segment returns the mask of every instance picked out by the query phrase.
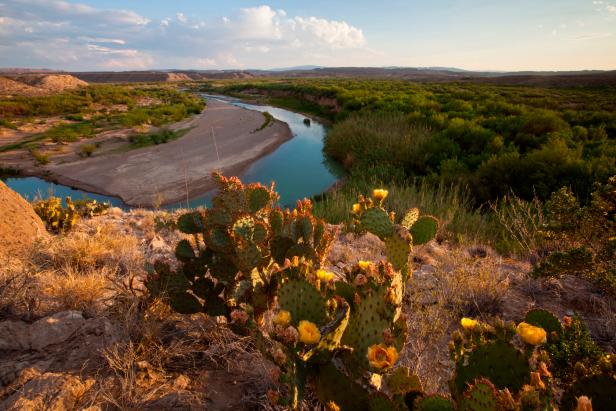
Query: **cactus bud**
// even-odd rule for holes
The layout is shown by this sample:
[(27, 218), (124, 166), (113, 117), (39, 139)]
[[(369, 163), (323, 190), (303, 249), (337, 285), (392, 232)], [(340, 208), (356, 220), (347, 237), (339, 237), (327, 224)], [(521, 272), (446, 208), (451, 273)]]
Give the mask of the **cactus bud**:
[(591, 400), (586, 396), (581, 396), (577, 398), (577, 403), (576, 410), (574, 411), (592, 411), (593, 409)]

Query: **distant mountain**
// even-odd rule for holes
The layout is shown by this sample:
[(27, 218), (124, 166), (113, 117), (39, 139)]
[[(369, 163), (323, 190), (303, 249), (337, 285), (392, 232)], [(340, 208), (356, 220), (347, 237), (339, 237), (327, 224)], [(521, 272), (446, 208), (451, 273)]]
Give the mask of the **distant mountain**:
[(301, 65), (303, 66), (298, 66), (282, 68), (274, 68), (267, 70), (258, 70), (261, 71), (279, 72), (290, 71), (307, 71), (317, 69), (324, 68), (323, 66), (309, 65)]

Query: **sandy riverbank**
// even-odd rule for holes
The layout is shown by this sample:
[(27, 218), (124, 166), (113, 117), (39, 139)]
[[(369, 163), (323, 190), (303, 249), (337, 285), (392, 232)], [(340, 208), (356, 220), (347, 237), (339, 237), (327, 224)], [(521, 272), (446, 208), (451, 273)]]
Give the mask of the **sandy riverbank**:
[[(261, 131), (255, 131), (264, 123), (264, 116), (259, 112), (245, 109), (216, 100), (208, 100), (207, 109), (191, 121), (182, 123), (182, 127), (193, 127), (190, 131), (180, 139), (167, 143), (117, 154), (103, 155), (64, 164), (52, 165), (47, 168), (52, 178), (60, 183), (88, 191), (119, 197), (130, 206), (148, 206), (173, 203), (200, 195), (212, 188), (211, 171), (220, 170), (227, 175), (238, 175), (252, 162), (267, 154), (292, 137), (291, 131), (286, 123), (275, 121)], [(216, 137), (217, 155), (212, 134)]]

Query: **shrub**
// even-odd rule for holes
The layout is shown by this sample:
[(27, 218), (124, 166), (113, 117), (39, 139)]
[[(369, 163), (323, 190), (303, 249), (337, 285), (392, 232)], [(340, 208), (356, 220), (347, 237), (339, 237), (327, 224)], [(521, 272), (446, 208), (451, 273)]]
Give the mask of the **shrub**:
[(89, 157), (93, 154), (97, 147), (95, 144), (84, 144), (79, 147), (79, 155), (83, 157)]
[(30, 152), (31, 154), (34, 158), (37, 164), (42, 165), (44, 165), (49, 164), (50, 160), (48, 154), (44, 154), (40, 152), (37, 150), (31, 150)]
[(554, 193), (547, 203), (548, 217), (547, 223), (542, 227), (541, 234), (556, 245), (556, 251), (540, 262), (535, 266), (532, 275), (537, 277), (571, 275), (581, 276), (592, 281), (609, 293), (616, 293), (616, 239), (613, 234), (616, 230), (616, 223), (614, 217), (616, 210), (616, 175), (605, 184), (596, 184), (590, 204), (582, 207), (573, 193), (565, 187)]

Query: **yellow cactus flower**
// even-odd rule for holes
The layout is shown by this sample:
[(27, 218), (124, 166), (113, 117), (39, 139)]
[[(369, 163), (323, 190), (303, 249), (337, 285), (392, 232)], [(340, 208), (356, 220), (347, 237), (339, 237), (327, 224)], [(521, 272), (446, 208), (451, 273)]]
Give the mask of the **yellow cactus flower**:
[(361, 270), (367, 270), (371, 267), (372, 263), (373, 262), (360, 260), (358, 263), (358, 267), (359, 266)]
[(278, 314), (274, 317), (273, 321), (275, 325), (285, 326), (289, 324), (291, 320), (291, 316), (290, 312), (285, 310), (282, 310), (278, 312)]
[(306, 320), (301, 320), (298, 328), (299, 334), (299, 339), (302, 343), (309, 344), (315, 344), (320, 340), (321, 336), (319, 330), (315, 324), (311, 322)]
[(525, 322), (521, 322), (516, 329), (517, 333), (525, 343), (533, 345), (537, 345), (542, 344), (546, 342), (547, 336), (546, 332), (543, 328), (534, 326)]
[(354, 203), (352, 207), (352, 210), (354, 214), (359, 214), (361, 210), (361, 205), (358, 203)]
[(394, 365), (398, 358), (398, 353), (396, 348), (392, 346), (387, 346), (383, 344), (374, 344), (368, 348), (367, 358), (370, 364), (373, 368), (383, 369), (388, 368)]
[(321, 269), (319, 269), (318, 271), (317, 269), (316, 275), (318, 279), (324, 282), (328, 282), (332, 280), (334, 278), (334, 274), (325, 270)]
[(388, 193), (388, 191), (384, 189), (374, 189), (373, 192), (373, 198), (378, 201), (382, 201), (387, 197)]
[(327, 403), (327, 410), (330, 411), (340, 411), (340, 408), (335, 402), (331, 401)]
[(469, 318), (463, 317), (460, 322), (462, 327), (467, 330), (470, 330), (476, 328), (479, 324), (480, 323), (476, 320)]

